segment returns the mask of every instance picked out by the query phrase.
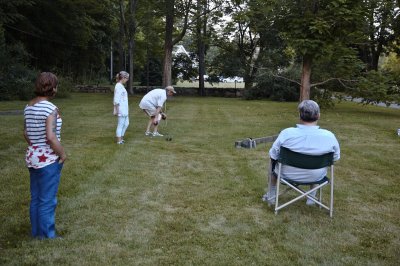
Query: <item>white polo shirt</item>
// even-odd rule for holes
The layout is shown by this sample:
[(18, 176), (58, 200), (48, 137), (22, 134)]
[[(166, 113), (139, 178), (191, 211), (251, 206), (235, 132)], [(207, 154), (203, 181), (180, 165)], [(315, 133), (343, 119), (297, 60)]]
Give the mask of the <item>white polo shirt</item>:
[(156, 109), (158, 107), (162, 107), (164, 103), (167, 99), (167, 91), (164, 89), (153, 89), (144, 96), (140, 102), (139, 107), (142, 109), (151, 111)]

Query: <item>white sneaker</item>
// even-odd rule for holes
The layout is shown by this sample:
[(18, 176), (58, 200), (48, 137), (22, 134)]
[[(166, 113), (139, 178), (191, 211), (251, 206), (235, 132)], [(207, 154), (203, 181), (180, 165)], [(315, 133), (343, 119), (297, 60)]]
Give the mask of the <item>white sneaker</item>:
[(153, 132), (153, 136), (156, 137), (162, 137), (165, 136), (157, 132)]
[(276, 191), (268, 191), (267, 193), (263, 195), (262, 200), (262, 201), (266, 202), (270, 205), (274, 205), (275, 203), (276, 195)]
[(316, 204), (315, 202), (309, 199), (307, 199), (306, 204), (308, 206), (312, 206)]
[[(316, 204), (314, 201), (308, 198), (307, 197), (306, 205), (308, 206), (312, 206)], [(308, 194), (311, 196), (315, 198), (316, 196), (317, 191), (313, 191), (315, 192)]]
[(145, 133), (146, 136), (150, 136), (154, 134), (151, 133), (153, 132), (147, 131)]

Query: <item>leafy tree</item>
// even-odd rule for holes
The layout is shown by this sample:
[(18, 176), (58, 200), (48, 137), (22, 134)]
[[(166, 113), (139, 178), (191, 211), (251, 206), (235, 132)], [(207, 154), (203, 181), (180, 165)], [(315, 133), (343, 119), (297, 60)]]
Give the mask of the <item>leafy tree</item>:
[(199, 75), (199, 90), (201, 96), (205, 96), (206, 93), (204, 81), (204, 75), (206, 74), (205, 67), (206, 42), (207, 36), (207, 15), (206, 15), (208, 7), (208, 0), (201, 0), (197, 2), (197, 11), (196, 15), (198, 16), (196, 26), (197, 50), (199, 63), (199, 67), (198, 71)]
[(7, 24), (15, 22), (20, 20), (24, 18), (24, 15), (19, 11), (21, 7), (31, 6), (34, 5), (35, 1), (33, 0), (24, 0), (6, 1), (2, 0), (0, 3), (0, 23), (2, 27), (4, 25), (2, 24)]
[(151, 86), (155, 86), (160, 85), (162, 81), (162, 77), (161, 73), (162, 65), (159, 59), (155, 58), (149, 58), (147, 64), (147, 70), (141, 74), (141, 85)]
[(382, 65), (382, 69), (388, 71), (388, 72), (392, 72), (398, 76), (400, 77), (400, 55), (398, 55), (394, 53), (390, 53), (387, 57), (384, 58), (384, 61)]
[(32, 97), (32, 82), (36, 76), (36, 72), (29, 69), (28, 62), (30, 58), (23, 45), (21, 42), (16, 42), (12, 44), (6, 44), (5, 31), (4, 26), (8, 27), (10, 23), (14, 23), (24, 18), (19, 9), (24, 5), (29, 6), (33, 5), (33, 1), (21, 1), (1, 1), (0, 4), (0, 81), (0, 100), (11, 100), (15, 99), (26, 100)]
[(251, 89), (260, 68), (272, 68), (276, 69), (280, 68), (286, 64), (287, 60), (285, 60), (286, 54), (284, 53), (285, 45), (280, 37), (275, 21), (276, 21), (270, 5), (265, 2), (260, 2), (252, 0), (246, 1), (231, 1), (225, 9), (225, 14), (230, 16), (231, 20), (223, 28), (222, 35), (216, 43), (222, 50), (222, 55), (215, 57), (214, 64), (220, 61), (222, 75), (233, 76), (239, 75), (244, 76), (245, 86), (247, 90)]
[(350, 45), (354, 43), (359, 39), (360, 35), (357, 27), (360, 23), (363, 17), (362, 6), (362, 1), (356, 0), (301, 0), (297, 1), (274, 1), (276, 6), (275, 10), (279, 10), (278, 15), (280, 27), (280, 31), (284, 39), (302, 60), (302, 70), (300, 86), (300, 101), (306, 99), (310, 99), (311, 77), (311, 73), (313, 61), (324, 56), (329, 53), (334, 49), (351, 50)]
[[(206, 15), (212, 9), (203, 9), (203, 7), (207, 6), (208, 1), (202, 1), (200, 6), (196, 6), (193, 0), (165, 0), (165, 12), (166, 16), (165, 29), (164, 54), (163, 67), (163, 87), (172, 84), (172, 79), (171, 75), (172, 67), (172, 54), (173, 46), (182, 41), (190, 27), (194, 25), (201, 25), (204, 27), (206, 19), (201, 23), (199, 21), (201, 17)], [(198, 10), (198, 12), (193, 12), (193, 10)], [(203, 10), (199, 10), (200, 7)], [(197, 24), (198, 21), (201, 24)]]
[(359, 46), (361, 59), (366, 63), (368, 70), (378, 70), (379, 59), (382, 54), (386, 54), (391, 50), (396, 49), (395, 42), (399, 40), (400, 28), (400, 7), (398, 2), (394, 0), (364, 0), (363, 4), (365, 12), (364, 21), (362, 29), (366, 40)]
[(193, 62), (195, 60), (195, 56), (193, 54), (189, 56), (185, 54), (178, 54), (174, 56), (173, 61), (172, 76), (184, 80), (189, 80), (193, 77), (197, 75), (197, 70), (194, 65)]
[[(257, 76), (255, 84), (251, 90), (246, 90), (244, 95), (245, 99), (251, 100), (253, 99), (270, 98), (271, 100), (282, 101), (297, 101), (299, 97), (299, 92), (297, 88), (297, 84), (292, 82), (287, 79), (283, 79), (271, 74), (269, 71), (263, 71)], [(282, 74), (286, 76), (298, 75), (296, 66), (291, 68), (286, 68)]]
[(131, 93), (132, 95), (133, 91), (133, 82), (134, 60), (135, 41), (136, 27), (136, 14), (138, 2), (138, 0), (129, 0), (129, 4), (128, 21), (127, 19), (128, 27), (128, 38), (129, 42), (128, 42), (129, 64), (129, 70), (130, 78), (128, 86)]
[[(165, 26), (165, 22), (163, 21), (164, 15), (162, 12), (162, 8), (159, 1), (151, 1), (141, 2), (140, 8), (142, 9), (137, 12), (138, 25), (136, 43), (137, 41), (136, 58), (137, 69), (141, 72), (141, 84), (146, 86), (157, 85), (162, 85), (162, 72), (163, 42), (163, 33)], [(154, 73), (154, 71), (159, 71), (159, 73)]]
[(33, 5), (20, 6), (19, 11), (23, 19), (7, 23), (7, 41), (15, 43), (21, 41), (25, 46), (28, 52), (32, 55), (31, 62), (34, 67), (43, 70), (57, 70), (61, 73), (73, 75), (76, 79), (79, 77), (85, 77), (91, 79), (97, 78), (94, 73), (99, 73), (105, 70), (104, 61), (108, 55), (109, 39), (111, 29), (110, 25), (112, 20), (112, 10), (111, 0), (102, 1), (88, 0), (79, 0), (75, 1), (61, 0), (48, 1), (42, 0), (35, 0)]
[(347, 91), (351, 94), (349, 95), (355, 97), (360, 97), (362, 102), (366, 104), (374, 103), (374, 104), (382, 102), (388, 105), (392, 103), (400, 103), (400, 87), (394, 82), (394, 78), (390, 72), (375, 71), (374, 70), (367, 72), (363, 75), (365, 76), (360, 77), (356, 85), (353, 90)]
[(117, 64), (117, 72), (126, 69), (126, 64), (125, 60), (126, 52), (126, 44), (127, 28), (125, 16), (126, 11), (125, 2), (127, 2), (123, 0), (119, 0), (118, 5), (119, 6), (115, 6), (115, 12), (119, 15), (117, 21), (118, 19), (118, 37), (116, 38), (117, 42), (118, 59)]
[[(163, 72), (163, 82), (162, 86), (165, 87), (172, 84), (172, 54), (173, 46), (182, 40), (185, 35), (187, 30), (189, 26), (189, 20), (190, 12), (193, 8), (193, 4), (192, 0), (165, 0), (165, 30), (164, 49)], [(178, 31), (174, 35), (174, 20), (180, 18), (180, 26)]]

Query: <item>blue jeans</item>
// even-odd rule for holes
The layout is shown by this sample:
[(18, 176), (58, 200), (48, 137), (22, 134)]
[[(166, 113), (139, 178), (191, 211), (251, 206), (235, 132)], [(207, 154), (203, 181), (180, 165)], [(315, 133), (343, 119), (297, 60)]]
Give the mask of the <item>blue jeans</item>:
[(57, 162), (54, 163), (42, 168), (36, 169), (32, 168), (28, 168), (30, 173), (30, 190), (31, 194), (30, 211), (30, 218), (32, 230), (32, 236), (36, 238), (56, 238), (55, 221), (55, 211), (57, 203), (57, 195), (61, 172), (63, 165)]

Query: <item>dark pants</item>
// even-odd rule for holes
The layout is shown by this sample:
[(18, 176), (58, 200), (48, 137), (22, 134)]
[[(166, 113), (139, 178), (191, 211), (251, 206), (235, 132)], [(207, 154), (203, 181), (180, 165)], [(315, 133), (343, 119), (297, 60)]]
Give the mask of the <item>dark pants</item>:
[(55, 211), (57, 203), (57, 195), (61, 172), (63, 165), (56, 162), (45, 167), (37, 169), (32, 168), (28, 168), (30, 173), (30, 190), (31, 194), (30, 213), (30, 217), (32, 229), (32, 236), (36, 238), (56, 238), (55, 223)]

